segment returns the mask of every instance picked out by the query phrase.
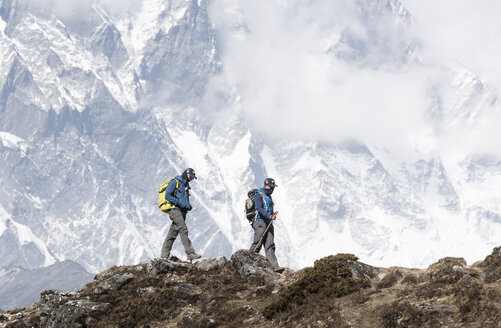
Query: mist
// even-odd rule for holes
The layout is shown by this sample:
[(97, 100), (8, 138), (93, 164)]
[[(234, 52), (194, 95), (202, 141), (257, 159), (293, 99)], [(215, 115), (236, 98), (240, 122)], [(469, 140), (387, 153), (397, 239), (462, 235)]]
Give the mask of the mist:
[[(494, 52), (490, 55), (489, 50), (497, 49), (497, 45), (477, 41), (474, 49), (462, 43), (459, 36), (452, 35), (449, 43), (442, 40), (451, 33), (448, 25), (456, 11), (452, 10), (445, 22), (437, 22), (437, 8), (454, 7), (455, 2), (449, 1), (438, 6), (430, 1), (421, 2), (409, 0), (409, 22), (398, 20), (382, 11), (377, 22), (364, 20), (363, 3), (336, 1), (280, 1), (251, 3), (237, 0), (223, 0), (211, 2), (211, 17), (218, 33), (225, 78), (236, 87), (243, 115), (251, 120), (255, 129), (272, 139), (295, 139), (322, 140), (335, 143), (347, 138), (354, 138), (370, 144), (385, 146), (413, 144), (421, 151), (439, 153), (445, 151), (467, 152), (476, 151), (499, 153), (500, 145), (496, 138), (499, 119), (499, 103), (487, 105), (472, 122), (453, 122), (452, 114), (461, 96), (452, 86), (455, 66), (463, 65), (465, 70), (485, 74), (493, 90), (500, 75), (494, 69), (489, 72), (480, 69), (487, 61), (493, 66), (501, 57)], [(339, 45), (347, 30), (359, 44), (352, 47), (353, 59), (348, 59), (332, 49)], [(475, 13), (476, 21), (493, 17), (486, 5)], [(436, 105), (433, 97), (440, 97), (442, 115), (438, 118), (430, 115)], [(458, 20), (457, 29), (464, 32), (469, 28), (472, 19), (465, 21)], [(460, 7), (466, 17), (468, 5), (473, 1), (465, 1)], [(501, 25), (490, 20), (482, 26), (488, 30), (491, 25)], [(492, 43), (497, 39), (490, 35), (481, 39)], [(367, 50), (365, 57), (357, 58), (357, 51)], [(471, 32), (465, 40), (474, 39), (476, 34)], [(406, 57), (391, 56), (406, 51)], [(447, 50), (440, 52), (439, 45)]]
[[(321, 0), (301, 1), (279, 1), (209, 0), (209, 14), (217, 34), (217, 49), (223, 65), (223, 72), (212, 79), (202, 111), (209, 121), (225, 115), (230, 111), (240, 111), (256, 131), (272, 140), (295, 139), (337, 143), (348, 138), (383, 147), (413, 145), (423, 152), (466, 154), (472, 152), (501, 153), (501, 138), (497, 138), (501, 112), (499, 101), (479, 101), (478, 112), (471, 120), (459, 121), (454, 117), (458, 101), (463, 97), (453, 85), (457, 67), (473, 73), (489, 92), (496, 94), (501, 86), (501, 44), (497, 41), (501, 31), (501, 23), (497, 18), (501, 5), (493, 0), (480, 3), (470, 0), (433, 2), (428, 0), (405, 0), (392, 2), (394, 12), (368, 5), (362, 1)], [(133, 14), (149, 2), (137, 0), (90, 0), (73, 2), (61, 0), (29, 0), (36, 5), (51, 6), (57, 16), (71, 20), (77, 17), (85, 20), (85, 12), (97, 4), (113, 15)], [(156, 98), (162, 107), (165, 102), (155, 95), (144, 95), (142, 103)], [(438, 116), (429, 114), (436, 110), (437, 98), (440, 105)]]

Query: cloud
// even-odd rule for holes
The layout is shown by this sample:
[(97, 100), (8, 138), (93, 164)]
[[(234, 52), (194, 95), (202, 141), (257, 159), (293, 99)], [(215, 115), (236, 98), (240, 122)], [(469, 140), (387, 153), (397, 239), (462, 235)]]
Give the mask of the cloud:
[(142, 0), (82, 0), (78, 1), (58, 0), (27, 0), (34, 6), (46, 8), (51, 8), (57, 17), (72, 18), (85, 21), (87, 15), (94, 5), (101, 5), (108, 12), (113, 14), (128, 13), (134, 12), (141, 8)]
[[(255, 129), (276, 140), (296, 138), (337, 142), (347, 138), (355, 138), (372, 145), (393, 146), (414, 146), (425, 152), (458, 151), (463, 156), (469, 152), (480, 151), (500, 153), (499, 142), (494, 141), (499, 120), (498, 103), (480, 111), (476, 121), (465, 124), (453, 124), (458, 104), (464, 96), (452, 85), (458, 62), (485, 74), (492, 82), (501, 76), (495, 68), (489, 74), (487, 66), (494, 65), (501, 57), (501, 52), (496, 56), (485, 53), (491, 51), (497, 55), (498, 42), (492, 31), (478, 38), (479, 32), (497, 28), (501, 23), (491, 22), (494, 15), (486, 5), (467, 18), (474, 1), (463, 1), (461, 5), (455, 6), (456, 2), (444, 4), (427, 1), (407, 0), (412, 17), (410, 27), (395, 18), (388, 7), (377, 7), (376, 3), (336, 1), (264, 1), (257, 4), (242, 0), (221, 0), (212, 2), (210, 10), (211, 18), (216, 27), (227, 84), (222, 83), (219, 75), (217, 85), (234, 86), (238, 95), (243, 115), (250, 119)], [(333, 45), (339, 45), (341, 41), (354, 52), (352, 58), (341, 58), (332, 51)], [(395, 52), (405, 52), (412, 43), (417, 52), (408, 56), (394, 56)], [(437, 97), (442, 117), (433, 117), (430, 113), (437, 104)], [(470, 31), (472, 25), (488, 19), (485, 24)], [(473, 98), (471, 107), (485, 106)], [(457, 16), (465, 18), (463, 22), (456, 23)], [(350, 39), (345, 41), (346, 31), (350, 32)], [(501, 7), (490, 0), (489, 5)]]
[[(383, 69), (338, 59), (329, 49), (341, 38), (343, 31), (348, 29), (357, 36), (356, 41), (361, 41), (360, 50), (364, 50), (364, 41), (372, 37), (361, 19), (360, 7), (344, 1), (288, 1), (262, 2), (257, 6), (246, 1), (221, 1), (211, 7), (211, 15), (221, 39), (225, 75), (241, 96), (241, 104), (244, 114), (254, 122), (255, 128), (271, 137), (280, 138), (324, 139), (331, 141), (339, 141), (348, 137), (370, 140), (390, 141), (395, 139), (395, 135), (409, 136), (425, 128), (425, 110), (427, 105), (424, 84), (426, 73), (411, 65), (400, 69)], [(394, 27), (394, 22), (386, 16), (382, 16), (381, 31)], [(381, 52), (375, 52), (373, 56), (390, 56)], [(384, 57), (372, 62), (384, 62)], [(399, 39), (394, 44), (403, 44)]]
[(501, 44), (498, 40), (501, 36), (501, 21), (498, 16), (501, 11), (501, 2), (494, 0), (476, 1), (472, 0), (448, 1), (414, 0), (400, 0), (413, 14), (412, 31), (423, 43), (424, 53), (426, 60), (446, 62), (456, 60), (475, 72), (485, 81), (501, 90)]

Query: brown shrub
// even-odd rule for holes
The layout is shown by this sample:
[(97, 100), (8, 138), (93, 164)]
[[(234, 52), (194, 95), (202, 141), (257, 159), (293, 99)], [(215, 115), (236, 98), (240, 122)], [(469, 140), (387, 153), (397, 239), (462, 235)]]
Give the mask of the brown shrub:
[(405, 284), (411, 285), (415, 285), (421, 282), (423, 282), (424, 279), (419, 279), (421, 278), (414, 274), (408, 274), (402, 279), (402, 283)]
[(316, 261), (313, 268), (307, 268), (304, 272), (302, 278), (288, 287), (280, 296), (279, 300), (269, 305), (264, 309), (263, 314), (267, 319), (271, 319), (279, 312), (289, 312), (293, 306), (299, 306), (312, 303), (312, 298), (319, 296), (323, 298), (333, 298), (348, 295), (358, 291), (363, 288), (370, 287), (370, 282), (365, 279), (353, 279), (351, 270), (346, 264), (348, 260), (355, 261), (358, 259), (354, 255), (348, 254), (339, 254), (335, 256), (329, 256)]
[(349, 327), (342, 318), (339, 309), (335, 304), (333, 298), (328, 298), (318, 295), (313, 295), (308, 298), (308, 302), (301, 305), (293, 304), (290, 305), (289, 311), (281, 312), (276, 313), (273, 319), (274, 326), (285, 327), (328, 327), (345, 328)]
[(388, 274), (377, 284), (376, 288), (379, 290), (386, 288), (388, 288), (394, 286), (403, 276), (403, 274), (397, 269), (395, 269)]
[(382, 321), (382, 326), (386, 328), (412, 328), (435, 327), (440, 327), (439, 321), (436, 315), (432, 312), (425, 312), (407, 302), (403, 301), (404, 302), (395, 302), (391, 305), (387, 304), (383, 306), (379, 309), (380, 317)]

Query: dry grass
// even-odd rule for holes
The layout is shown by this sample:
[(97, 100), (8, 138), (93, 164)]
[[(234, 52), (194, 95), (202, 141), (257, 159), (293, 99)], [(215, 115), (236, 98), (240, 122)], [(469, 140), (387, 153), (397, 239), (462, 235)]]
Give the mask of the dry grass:
[[(114, 267), (99, 275), (96, 280), (80, 291), (79, 298), (88, 297), (91, 301), (110, 303), (107, 314), (96, 314), (96, 322), (82, 322), (84, 327), (138, 327), (147, 328), (170, 327), (253, 327), (257, 328), (280, 327), (358, 327), (383, 328), (418, 327), (423, 328), (446, 327), (452, 328), (467, 327), (501, 327), (501, 256), (497, 248), (485, 261), (469, 269), (462, 258), (444, 258), (425, 270), (394, 268), (373, 288), (366, 279), (353, 279), (348, 264), (357, 259), (354, 255), (346, 254), (326, 257), (315, 262), (314, 267), (303, 269), (281, 280), (281, 292), (276, 293), (277, 284), (260, 278), (244, 279), (228, 264), (207, 272), (199, 270), (195, 267), (175, 269), (172, 273), (180, 277), (180, 282), (165, 281), (165, 274), (148, 275), (145, 270), (137, 271), (137, 267)], [(0, 324), (9, 320), (8, 328), (29, 327), (45, 327), (35, 306), (23, 315), (21, 320), (15, 321), (8, 319), (18, 314), (11, 311), (0, 314)], [(127, 272), (134, 273), (134, 278), (119, 290), (96, 296), (93, 291), (99, 283), (117, 274), (122, 274)], [(176, 288), (180, 283), (195, 285), (199, 292), (189, 293)], [(152, 286), (155, 292), (140, 296), (137, 290)]]
[(278, 313), (283, 313), (287, 317), (292, 316), (297, 317), (308, 316), (311, 311), (322, 313), (331, 313), (333, 310), (334, 298), (352, 294), (371, 285), (367, 279), (353, 279), (351, 269), (346, 265), (347, 260), (356, 261), (357, 259), (354, 255), (348, 254), (339, 254), (335, 256), (329, 256), (316, 261), (313, 268), (306, 268), (301, 278), (297, 281), (289, 286), (286, 291), (282, 293), (278, 299), (264, 309), (263, 313), (266, 319), (272, 319)]

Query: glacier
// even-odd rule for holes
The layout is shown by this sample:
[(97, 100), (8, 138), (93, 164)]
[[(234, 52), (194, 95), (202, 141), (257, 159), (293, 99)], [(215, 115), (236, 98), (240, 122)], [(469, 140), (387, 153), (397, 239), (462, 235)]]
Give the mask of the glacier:
[[(326, 255), (343, 252), (356, 254), (363, 261), (373, 265), (423, 267), (444, 256), (463, 256), (469, 261), (479, 260), (496, 245), (501, 232), (500, 199), (501, 160), (496, 153), (436, 151), (432, 139), (398, 140), (389, 144), (347, 136), (346, 140), (267, 135), (245, 108), (249, 98), (249, 90), (242, 91), (241, 77), (230, 74), (230, 68), (241, 65), (228, 56), (228, 35), (241, 42), (251, 38), (255, 26), (245, 21), (244, 3), (237, 1), (143, 0), (135, 11), (111, 11), (103, 1), (78, 6), (79, 13), (57, 13), (49, 1), (3, 0), (0, 6), (0, 173), (0, 268), (22, 267), (31, 270), (71, 259), (93, 273), (112, 266), (136, 263), (158, 257), (170, 221), (156, 206), (157, 188), (168, 178), (178, 174), (186, 167), (194, 167), (199, 178), (192, 186), (193, 211), (188, 214), (188, 226), (195, 249), (206, 257), (229, 256), (236, 250), (250, 246), (252, 233), (242, 211), (248, 189), (260, 186), (268, 175), (276, 179), (278, 186), (273, 196), (280, 214), (276, 224), (277, 256), (281, 265), (299, 269)], [(356, 22), (343, 22), (343, 12), (332, 12), (321, 21), (324, 35), (314, 42), (327, 62), (341, 62), (348, 67), (378, 72), (405, 70), (409, 66), (428, 69), (420, 54), (420, 44), (407, 32), (412, 17), (399, 1), (393, 0), (354, 1), (346, 10), (356, 16)], [(452, 63), (446, 67), (434, 68), (427, 89), (427, 118), (431, 135), (474, 130), (486, 113), (499, 113), (498, 92), (461, 64)], [(176, 241), (174, 253), (181, 256), (183, 247)], [(256, 83), (256, 97), (267, 92)], [(301, 4), (293, 1), (289, 11), (301, 9)]]

